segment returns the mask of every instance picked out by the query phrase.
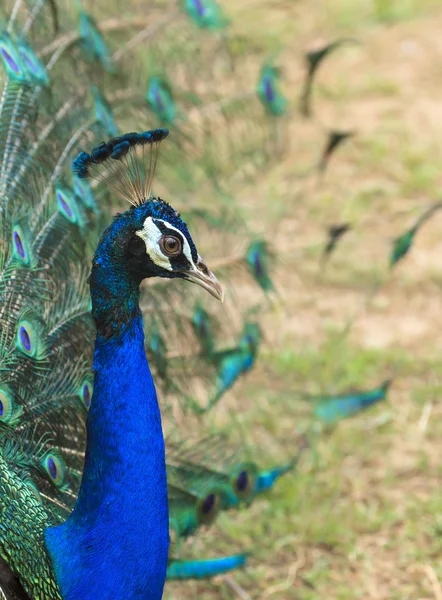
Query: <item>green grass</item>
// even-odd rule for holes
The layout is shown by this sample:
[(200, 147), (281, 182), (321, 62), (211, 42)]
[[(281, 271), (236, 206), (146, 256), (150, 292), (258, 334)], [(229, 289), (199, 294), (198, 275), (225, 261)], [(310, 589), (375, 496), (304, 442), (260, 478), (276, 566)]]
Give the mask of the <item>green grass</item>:
[[(442, 386), (436, 381), (425, 381), (427, 375), (436, 371), (437, 359), (419, 360), (403, 350), (367, 350), (338, 337), (333, 331), (322, 345), (296, 351), (286, 348), (265, 353), (258, 368), (264, 364), (266, 374), (243, 385), (238, 397), (247, 398), (245, 425), (282, 440), (280, 454), (283, 458), (294, 444), (293, 438), (284, 426), (288, 422), (293, 424), (291, 431), (303, 429), (301, 415), (311, 425), (309, 402), (290, 392), (309, 381), (312, 392), (341, 391), (355, 385), (374, 387), (394, 366), (397, 371), (397, 383), (386, 402), (314, 438), (314, 452), (306, 454), (296, 474), (285, 477), (271, 494), (250, 509), (222, 516), (218, 528), (230, 541), (216, 548), (251, 550), (250, 566), (246, 571), (235, 575), (235, 581), (253, 598), (270, 597), (310, 599), (327, 596), (333, 598), (367, 598), (369, 578), (378, 578), (385, 568), (390, 571), (411, 569), (410, 565), (431, 565), (440, 576), (438, 561), (442, 547), (442, 494), (436, 484), (442, 469), (420, 441), (416, 426), (426, 403), (440, 397)], [(202, 598), (224, 598), (225, 586), (221, 578), (211, 591), (200, 584), (190, 584), (182, 597), (191, 597), (197, 588)], [(442, 424), (433, 417), (421, 442), (436, 443), (442, 432)], [(289, 588), (284, 587), (291, 565), (300, 560), (300, 571)], [(413, 593), (428, 594), (428, 585), (425, 581), (413, 581)], [(400, 598), (410, 583), (405, 581), (402, 593), (394, 586), (385, 597)], [(267, 378), (278, 382), (277, 391), (262, 388)], [(405, 455), (404, 464), (392, 458), (394, 446)], [(422, 487), (415, 493), (413, 485), (417, 480)], [(173, 585), (174, 597), (181, 597)]]

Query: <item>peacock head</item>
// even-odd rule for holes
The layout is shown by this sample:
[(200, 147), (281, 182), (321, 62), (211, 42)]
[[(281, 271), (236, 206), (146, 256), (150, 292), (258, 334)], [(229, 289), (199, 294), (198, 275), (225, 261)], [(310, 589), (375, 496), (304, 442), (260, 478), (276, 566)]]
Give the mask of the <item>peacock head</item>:
[[(132, 205), (128, 211), (117, 215), (102, 237), (94, 257), (92, 276), (100, 280), (100, 272), (108, 271), (107, 266), (112, 265), (115, 275), (115, 293), (119, 292), (120, 283), (118, 276), (124, 270), (137, 286), (145, 278), (155, 277), (170, 278), (181, 278), (201, 286), (217, 299), (223, 301), (223, 288), (199, 255), (186, 225), (179, 214), (170, 204), (150, 193), (159, 144), (170, 133), (165, 128), (139, 133), (132, 133), (117, 137), (94, 148), (90, 155), (82, 151), (73, 162), (73, 169), (79, 178), (91, 177), (105, 182), (112, 192), (129, 201)], [(114, 179), (109, 179), (108, 173), (114, 174)], [(103, 174), (103, 164), (106, 168), (107, 174)]]

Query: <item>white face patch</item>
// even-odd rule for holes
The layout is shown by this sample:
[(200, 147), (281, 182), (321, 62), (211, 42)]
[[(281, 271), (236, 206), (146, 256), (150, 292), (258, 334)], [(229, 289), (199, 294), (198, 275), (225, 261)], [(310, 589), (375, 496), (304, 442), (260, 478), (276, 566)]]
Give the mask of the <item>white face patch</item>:
[[(152, 261), (158, 266), (169, 271), (173, 271), (169, 258), (162, 253), (160, 246), (159, 241), (163, 234), (159, 228), (155, 223), (152, 217), (148, 216), (144, 222), (142, 230), (136, 232), (136, 235), (142, 238), (146, 246), (146, 251)], [(177, 232), (180, 240), (183, 240), (183, 247), (182, 252), (192, 266), (195, 268), (190, 246), (184, 234), (178, 229), (167, 222), (160, 219), (154, 219), (157, 221), (161, 221), (169, 230)]]

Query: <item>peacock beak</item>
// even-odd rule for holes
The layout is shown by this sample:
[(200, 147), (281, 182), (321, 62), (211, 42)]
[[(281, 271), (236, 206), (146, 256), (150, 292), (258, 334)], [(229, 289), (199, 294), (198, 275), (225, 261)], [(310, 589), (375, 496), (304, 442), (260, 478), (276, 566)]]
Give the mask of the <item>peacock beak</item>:
[(194, 269), (185, 272), (185, 279), (202, 287), (210, 293), (214, 297), (222, 302), (224, 301), (224, 290), (222, 286), (215, 276), (200, 256), (198, 256), (198, 259)]

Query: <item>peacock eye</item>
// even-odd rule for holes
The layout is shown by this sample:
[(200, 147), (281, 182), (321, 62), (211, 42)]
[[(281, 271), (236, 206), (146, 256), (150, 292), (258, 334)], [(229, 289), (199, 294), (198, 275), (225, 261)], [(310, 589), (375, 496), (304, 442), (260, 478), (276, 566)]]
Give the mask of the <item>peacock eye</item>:
[(198, 518), (199, 523), (208, 525), (214, 521), (218, 514), (221, 508), (221, 501), (220, 496), (216, 493), (211, 492), (207, 494), (204, 498), (202, 498), (198, 504), (197, 510)]
[(236, 486), (239, 492), (243, 492), (248, 488), (249, 480), (249, 479), (247, 471), (242, 471), (238, 476), (236, 482)]
[(211, 513), (216, 504), (216, 498), (215, 494), (211, 493), (206, 497), (202, 503), (201, 508), (202, 513), (206, 515)]
[(256, 467), (251, 464), (239, 466), (238, 470), (233, 475), (231, 481), (234, 492), (240, 500), (247, 501), (253, 496), (256, 483)]
[(65, 470), (66, 470), (64, 462), (61, 458), (50, 452), (43, 461), (43, 467), (50, 480), (58, 487), (62, 487), (64, 482), (65, 476)]
[(181, 240), (177, 237), (170, 235), (165, 235), (160, 238), (159, 244), (162, 251), (166, 256), (176, 256), (181, 253), (182, 249), (182, 244)]

